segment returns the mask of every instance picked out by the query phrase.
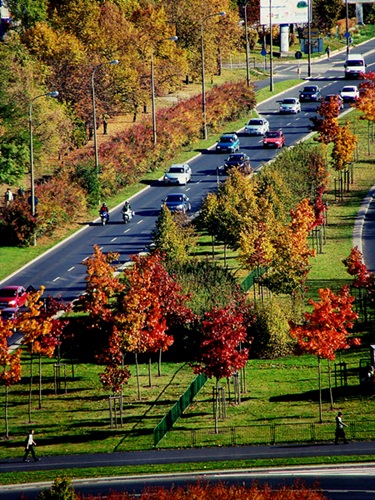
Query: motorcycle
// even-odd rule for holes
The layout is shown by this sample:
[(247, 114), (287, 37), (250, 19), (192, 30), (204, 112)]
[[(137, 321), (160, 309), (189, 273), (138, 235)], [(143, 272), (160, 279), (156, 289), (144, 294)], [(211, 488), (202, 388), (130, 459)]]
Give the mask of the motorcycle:
[(129, 209), (130, 210), (122, 211), (122, 216), (124, 224), (128, 223), (134, 216), (135, 214), (136, 213), (131, 210)]
[(100, 212), (101, 222), (102, 225), (105, 225), (108, 221), (109, 223), (109, 213), (107, 212)]

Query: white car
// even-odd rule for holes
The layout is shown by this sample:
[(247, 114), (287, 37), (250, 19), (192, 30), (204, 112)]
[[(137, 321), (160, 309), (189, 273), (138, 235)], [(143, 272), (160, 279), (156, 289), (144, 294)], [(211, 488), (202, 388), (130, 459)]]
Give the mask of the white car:
[(185, 164), (173, 164), (165, 174), (163, 180), (166, 185), (170, 184), (185, 185), (190, 182), (192, 173), (191, 169), (189, 165), (185, 163)]
[(340, 92), (340, 94), (344, 102), (354, 102), (358, 97), (359, 99), (359, 92), (358, 87), (354, 85), (349, 85), (351, 86), (344, 86)]
[(301, 107), (300, 102), (298, 98), (284, 98), (280, 103), (279, 112), (282, 113), (296, 114), (300, 112), (301, 112)]
[(250, 135), (265, 135), (269, 130), (269, 123), (266, 119), (262, 118), (253, 118), (249, 120), (245, 126), (244, 133)]

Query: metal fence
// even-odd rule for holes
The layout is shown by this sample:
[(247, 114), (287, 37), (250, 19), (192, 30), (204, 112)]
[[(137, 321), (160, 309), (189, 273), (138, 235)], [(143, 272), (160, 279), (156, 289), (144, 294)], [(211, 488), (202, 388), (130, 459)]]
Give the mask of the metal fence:
[[(214, 428), (205, 428), (188, 430), (184, 429), (172, 429), (163, 442), (163, 448), (186, 447), (225, 446), (248, 445), (264, 445), (310, 443), (325, 443), (334, 441), (336, 424), (333, 422), (318, 424), (320, 423), (293, 423), (287, 424), (262, 424), (243, 427), (219, 427), (218, 433), (215, 433)], [(349, 423), (345, 433), (348, 440), (375, 440), (375, 423), (368, 421), (356, 421)]]
[(154, 437), (154, 445), (156, 446), (169, 430), (170, 431), (175, 423), (181, 416), (187, 407), (191, 404), (195, 397), (206, 382), (207, 378), (205, 374), (199, 374), (192, 382), (189, 387), (170, 410), (166, 414), (153, 431)]

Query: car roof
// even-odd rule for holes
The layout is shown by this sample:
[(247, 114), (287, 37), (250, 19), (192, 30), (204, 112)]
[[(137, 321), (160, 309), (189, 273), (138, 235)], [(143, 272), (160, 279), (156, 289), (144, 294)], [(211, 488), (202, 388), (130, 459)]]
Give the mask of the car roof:
[(172, 168), (177, 167), (182, 168), (180, 167), (184, 167), (187, 165), (184, 163), (181, 163), (177, 164), (173, 164), (169, 167)]

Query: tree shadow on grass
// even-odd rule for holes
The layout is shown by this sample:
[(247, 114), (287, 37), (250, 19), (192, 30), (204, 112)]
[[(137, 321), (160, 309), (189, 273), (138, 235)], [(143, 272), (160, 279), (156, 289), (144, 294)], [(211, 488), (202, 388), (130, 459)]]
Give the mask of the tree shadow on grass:
[[(307, 391), (302, 393), (288, 394), (281, 395), (269, 398), (269, 402), (285, 402), (289, 403), (296, 402), (314, 402), (314, 403), (319, 401), (319, 392), (316, 388), (316, 390)], [(358, 385), (351, 386), (347, 386), (335, 388), (336, 387), (332, 387), (334, 403), (338, 403), (344, 399), (346, 400), (351, 399), (357, 399), (365, 394), (365, 390)], [(330, 402), (329, 388), (322, 389), (322, 395), (323, 403)]]

